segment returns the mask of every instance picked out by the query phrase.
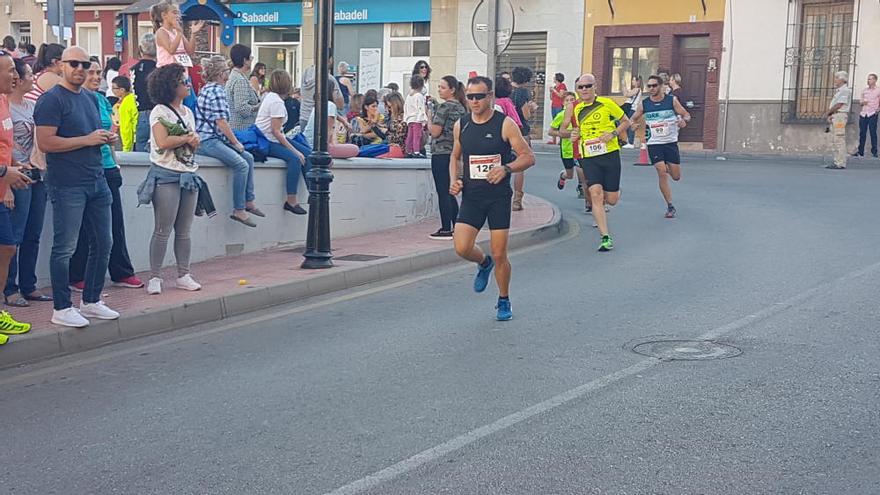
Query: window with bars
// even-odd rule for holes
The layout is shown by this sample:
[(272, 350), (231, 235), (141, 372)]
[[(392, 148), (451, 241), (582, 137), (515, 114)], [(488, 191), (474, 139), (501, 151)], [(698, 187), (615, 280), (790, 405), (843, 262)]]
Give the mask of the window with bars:
[(803, 0), (799, 2), (792, 2), (787, 29), (787, 41), (783, 87), (782, 122), (787, 123), (806, 123), (823, 121), (834, 91), (834, 74), (839, 71), (847, 71), (851, 76), (855, 65), (856, 52), (855, 35), (857, 26), (858, 0)]
[(391, 40), (390, 45), (390, 57), (428, 57), (430, 54), (430, 22), (418, 22), (416, 23), (401, 23), (391, 24), (390, 33)]

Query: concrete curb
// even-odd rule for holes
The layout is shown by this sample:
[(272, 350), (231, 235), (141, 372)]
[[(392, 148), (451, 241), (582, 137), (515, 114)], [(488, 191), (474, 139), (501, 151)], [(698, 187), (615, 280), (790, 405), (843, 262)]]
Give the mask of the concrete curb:
[[(275, 306), (410, 274), (416, 271), (438, 267), (459, 261), (452, 248), (446, 250), (425, 252), (390, 258), (370, 265), (347, 268), (335, 268), (313, 278), (273, 286), (257, 287), (247, 291), (221, 297), (123, 315), (119, 320), (96, 322), (85, 329), (55, 328), (49, 331), (43, 330), (17, 337), (0, 349), (0, 369), (96, 348), (123, 341), (224, 319), (265, 308)], [(511, 250), (545, 242), (565, 234), (567, 227), (559, 208), (551, 203), (553, 214), (551, 221), (543, 225), (512, 233), (508, 242)], [(488, 241), (481, 241), (481, 246), (488, 247)]]

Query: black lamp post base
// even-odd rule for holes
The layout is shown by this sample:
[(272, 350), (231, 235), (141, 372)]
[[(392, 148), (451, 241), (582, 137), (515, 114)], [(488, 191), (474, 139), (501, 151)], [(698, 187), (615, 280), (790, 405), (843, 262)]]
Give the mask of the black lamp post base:
[(332, 255), (325, 255), (321, 253), (313, 252), (315, 253), (306, 252), (304, 255), (304, 259), (301, 265), (301, 268), (306, 269), (327, 269), (335, 266), (332, 261)]

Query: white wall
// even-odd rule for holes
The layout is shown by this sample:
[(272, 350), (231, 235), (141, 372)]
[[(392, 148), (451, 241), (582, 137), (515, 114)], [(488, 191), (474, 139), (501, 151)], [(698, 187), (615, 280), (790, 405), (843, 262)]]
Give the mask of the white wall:
[[(333, 170), (335, 179), (331, 186), (331, 233), (334, 238), (352, 236), (416, 222), (436, 215), (436, 194), (429, 161), (423, 160), (383, 160), (355, 159), (334, 161)], [(308, 217), (291, 214), (282, 210), (285, 199), (286, 168), (281, 160), (271, 159), (265, 163), (258, 163), (255, 172), (256, 203), (268, 217), (254, 219), (259, 227), (250, 228), (234, 222), (228, 218), (232, 210), (232, 177), (227, 168), (211, 158), (199, 156), (200, 174), (207, 182), (218, 213), (214, 218), (200, 217), (195, 219), (192, 232), (192, 263), (220, 256), (252, 252), (288, 244), (304, 244)], [(121, 194), (124, 206), (127, 246), (136, 271), (149, 270), (149, 244), (153, 229), (153, 214), (151, 205), (138, 207), (136, 190), (146, 175), (148, 163), (146, 153), (118, 153), (124, 179)], [(52, 207), (49, 203), (40, 247), (38, 274), (40, 286), (48, 285), (48, 261), (52, 243)], [(297, 198), (307, 208), (308, 191), (302, 180)], [(172, 245), (170, 241), (165, 260), (166, 267), (174, 263)]]
[[(780, 101), (782, 94), (788, 11), (791, 7), (794, 16), (797, 4), (780, 1), (754, 0), (728, 0), (727, 11), (724, 28), (724, 53), (722, 59), (722, 78), (720, 90), (720, 100), (727, 97), (727, 78), (730, 78), (730, 100), (757, 100)], [(880, 1), (862, 0), (859, 18), (856, 69), (853, 80), (856, 88), (863, 86), (868, 73), (880, 71), (880, 6)], [(728, 69), (731, 53), (731, 29), (733, 34), (732, 68)]]
[[(573, 89), (573, 82), (580, 73), (582, 64), (584, 0), (512, 0), (515, 19), (514, 32), (547, 32), (547, 64), (546, 71), (548, 84), (552, 79), (554, 74), (560, 72), (566, 75), (566, 84)], [(456, 76), (465, 79), (469, 72), (475, 70), (482, 74), (486, 72), (486, 55), (476, 47), (471, 31), (471, 26), (473, 15), (479, 0), (461, 0), (459, 4), (459, 15), (457, 69)], [(546, 99), (544, 122), (550, 123), (549, 89)]]

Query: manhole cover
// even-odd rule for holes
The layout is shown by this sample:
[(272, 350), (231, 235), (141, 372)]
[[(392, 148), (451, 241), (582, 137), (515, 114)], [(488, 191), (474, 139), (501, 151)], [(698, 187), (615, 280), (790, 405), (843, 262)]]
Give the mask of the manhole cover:
[(742, 354), (742, 350), (731, 345), (708, 340), (653, 340), (644, 341), (633, 346), (632, 351), (645, 356), (654, 357), (666, 361), (683, 360), (687, 361), (723, 359), (735, 357)]

